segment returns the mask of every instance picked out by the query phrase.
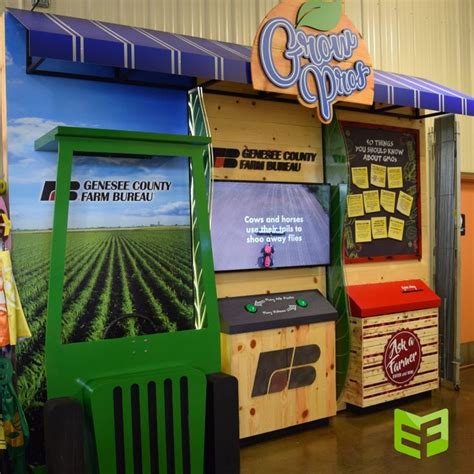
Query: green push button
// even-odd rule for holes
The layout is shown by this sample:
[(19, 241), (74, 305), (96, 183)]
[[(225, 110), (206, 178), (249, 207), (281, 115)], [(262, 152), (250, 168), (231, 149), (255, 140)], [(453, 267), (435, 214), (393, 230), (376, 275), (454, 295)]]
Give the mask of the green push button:
[(296, 302), (297, 305), (303, 308), (306, 308), (308, 306), (308, 302), (304, 299), (297, 299)]
[(256, 313), (257, 311), (257, 307), (253, 304), (246, 304), (245, 306), (245, 310), (250, 313)]

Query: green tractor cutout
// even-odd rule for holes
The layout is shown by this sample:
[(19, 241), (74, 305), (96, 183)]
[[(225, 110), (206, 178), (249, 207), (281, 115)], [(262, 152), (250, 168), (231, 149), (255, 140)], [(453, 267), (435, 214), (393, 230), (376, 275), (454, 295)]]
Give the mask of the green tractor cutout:
[[(45, 448), (48, 474), (170, 474), (239, 473), (238, 404), (236, 379), (220, 373), (220, 331), (212, 257), (203, 160), (203, 154), (210, 141), (209, 137), (198, 137), (63, 127), (59, 127), (35, 141), (37, 151), (58, 151), (58, 160), (54, 212), (45, 350), (48, 400), (45, 406)], [(109, 324), (99, 340), (67, 343), (63, 340), (63, 296), (72, 167), (76, 156), (101, 157), (116, 160), (153, 157), (189, 157), (189, 172), (192, 244), (194, 316), (199, 322), (198, 329), (156, 333), (153, 321), (145, 314), (112, 314), (113, 323)], [(128, 318), (140, 319), (151, 328), (150, 333), (111, 339), (107, 337), (113, 325), (125, 324)]]

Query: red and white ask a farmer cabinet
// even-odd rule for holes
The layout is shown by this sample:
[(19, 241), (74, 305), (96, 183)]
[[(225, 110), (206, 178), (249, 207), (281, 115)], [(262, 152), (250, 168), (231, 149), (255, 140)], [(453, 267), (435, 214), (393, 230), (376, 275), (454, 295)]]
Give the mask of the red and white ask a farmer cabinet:
[(352, 333), (350, 365), (345, 394), (345, 402), (363, 408), (438, 388), (439, 383), (438, 362), (438, 310), (441, 300), (427, 285), (420, 280), (403, 281), (350, 286), (348, 290), (351, 310), (350, 324)]

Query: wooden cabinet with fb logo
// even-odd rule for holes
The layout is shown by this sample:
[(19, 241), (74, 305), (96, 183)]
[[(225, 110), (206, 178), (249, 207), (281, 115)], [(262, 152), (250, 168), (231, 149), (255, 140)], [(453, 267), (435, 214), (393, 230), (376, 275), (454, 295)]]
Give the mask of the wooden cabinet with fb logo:
[(240, 438), (246, 438), (333, 416), (336, 412), (335, 367), (335, 329), (336, 311), (318, 291), (302, 291), (298, 292), (271, 294), (220, 299), (219, 303), (221, 316), (222, 370), (237, 377), (239, 384), (239, 404)]

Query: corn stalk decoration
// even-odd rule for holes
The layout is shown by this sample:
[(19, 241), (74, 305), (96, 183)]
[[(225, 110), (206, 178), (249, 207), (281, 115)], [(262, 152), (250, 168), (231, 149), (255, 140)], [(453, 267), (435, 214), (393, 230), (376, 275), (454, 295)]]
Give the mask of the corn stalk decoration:
[[(195, 325), (196, 329), (200, 329), (205, 326), (206, 316), (205, 293), (203, 283), (203, 276), (202, 267), (200, 259), (200, 241), (198, 237), (197, 217), (195, 212), (196, 200), (194, 192), (194, 184), (191, 177), (191, 193), (192, 245), (193, 269), (194, 302), (195, 314)], [(210, 136), (210, 129), (204, 103), (202, 88), (198, 87), (190, 91), (188, 95), (188, 122), (189, 134), (193, 136)], [(214, 160), (212, 146), (209, 144), (203, 156), (209, 217), (211, 212), (213, 188), (212, 171)]]
[(351, 340), (349, 321), (349, 306), (345, 282), (343, 250), (344, 229), (346, 216), (346, 205), (348, 174), (347, 154), (344, 139), (341, 133), (337, 119), (333, 119), (331, 124), (323, 126), (325, 174), (327, 182), (331, 184), (331, 215), (330, 219), (331, 233), (331, 264), (327, 269), (327, 296), (329, 300), (337, 310), (338, 316), (336, 323), (336, 394), (339, 399), (343, 393), (349, 367)]

